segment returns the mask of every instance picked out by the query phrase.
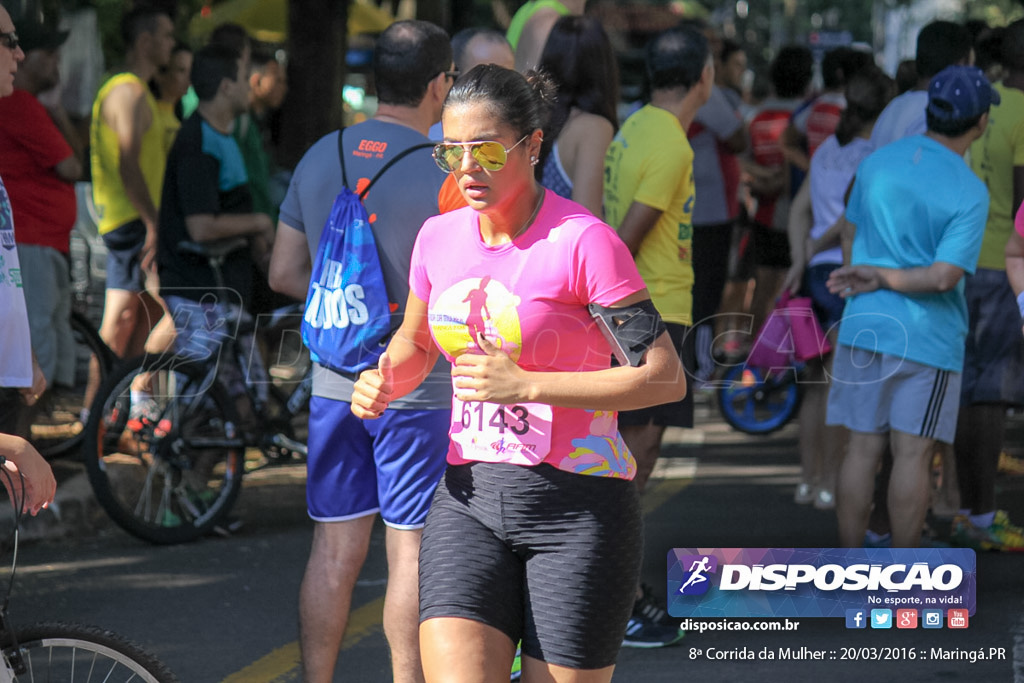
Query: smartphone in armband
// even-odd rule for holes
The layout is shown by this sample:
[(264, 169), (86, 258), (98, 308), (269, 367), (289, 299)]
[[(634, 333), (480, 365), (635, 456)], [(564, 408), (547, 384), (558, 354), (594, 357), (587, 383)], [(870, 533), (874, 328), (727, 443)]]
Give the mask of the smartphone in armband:
[(646, 300), (633, 305), (617, 308), (610, 308), (593, 303), (589, 304), (588, 308), (598, 327), (608, 342), (616, 359), (620, 365), (637, 367), (646, 352), (654, 342), (667, 329), (651, 300)]

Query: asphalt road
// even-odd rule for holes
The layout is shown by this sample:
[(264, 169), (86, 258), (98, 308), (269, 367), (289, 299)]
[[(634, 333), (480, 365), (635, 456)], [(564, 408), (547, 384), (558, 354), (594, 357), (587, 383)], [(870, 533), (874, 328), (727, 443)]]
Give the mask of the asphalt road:
[[(65, 538), (22, 545), (10, 615), (16, 624), (42, 620), (78, 621), (104, 626), (127, 636), (160, 656), (184, 682), (286, 683), (299, 680), (296, 607), (297, 593), (311, 537), (311, 526), (304, 513), (304, 472), (300, 466), (265, 471), (247, 479), (237, 510), (246, 526), (232, 538), (209, 538), (187, 546), (157, 547), (142, 543), (106, 523)], [(796, 631), (730, 631), (688, 635), (678, 646), (657, 650), (622, 650), (615, 682), (766, 681), (899, 681), (1024, 681), (1024, 554), (978, 556), (978, 609), (967, 630), (847, 630), (841, 618), (800, 619)], [(756, 439), (732, 433), (705, 405), (698, 416), (698, 430), (671, 432), (659, 476), (645, 497), (646, 525), (645, 579), (664, 595), (666, 588), (666, 554), (671, 547), (832, 547), (836, 540), (834, 515), (791, 502), (798, 471), (794, 430)], [(381, 528), (377, 530), (354, 600), (356, 604), (336, 680), (375, 683), (390, 680), (380, 615), (385, 573)], [(1000, 479), (999, 503), (1017, 520), (1024, 520), (1024, 476)], [(971, 663), (969, 656), (980, 649), (988, 658)], [(1011, 434), (1010, 444), (1024, 443), (1018, 430)], [(810, 650), (822, 659), (799, 659)]]

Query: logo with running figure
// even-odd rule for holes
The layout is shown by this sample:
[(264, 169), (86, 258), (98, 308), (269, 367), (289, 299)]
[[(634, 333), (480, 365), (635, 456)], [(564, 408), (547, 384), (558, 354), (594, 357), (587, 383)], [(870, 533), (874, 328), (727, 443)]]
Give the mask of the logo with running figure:
[(681, 558), (681, 565), (687, 569), (678, 592), (683, 595), (704, 595), (710, 587), (710, 581), (707, 575), (716, 573), (718, 566), (718, 558), (712, 555), (692, 555)]
[(429, 323), (435, 338), (443, 350), (454, 358), (464, 353), (480, 353), (476, 336), (481, 333), (496, 346), (507, 353), (515, 362), (519, 358), (522, 348), (522, 332), (517, 308), (521, 302), (505, 285), (487, 275), (480, 278), (468, 278), (455, 283), (442, 292), (432, 304), (429, 316)]

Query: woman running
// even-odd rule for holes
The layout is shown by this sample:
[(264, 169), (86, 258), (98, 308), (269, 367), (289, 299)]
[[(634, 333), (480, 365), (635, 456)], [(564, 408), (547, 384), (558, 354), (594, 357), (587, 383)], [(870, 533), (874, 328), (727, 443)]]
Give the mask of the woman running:
[[(482, 64), (459, 79), (448, 96), (443, 115), (445, 142), (434, 148), (438, 166), (455, 176), (468, 207), (425, 222), (412, 255), (411, 292), (403, 324), (376, 369), (363, 372), (352, 397), (353, 413), (367, 419), (379, 416), (389, 402), (416, 387), (441, 352), (451, 360), (454, 392), (449, 461), (427, 519), (420, 552), (420, 646), (426, 681), (507, 682), (518, 640), (522, 642), (522, 681), (553, 680), (585, 683), (609, 682), (635, 597), (642, 551), (641, 513), (632, 479), (636, 464), (617, 431), (616, 412), (680, 399), (687, 387), (676, 353), (627, 250), (614, 231), (579, 205), (540, 188), (533, 175), (552, 86), (545, 77)], [(469, 333), (467, 295), (486, 279), (489, 335)], [(613, 345), (627, 364), (610, 368)], [(603, 334), (594, 315), (604, 320), (608, 335)]]

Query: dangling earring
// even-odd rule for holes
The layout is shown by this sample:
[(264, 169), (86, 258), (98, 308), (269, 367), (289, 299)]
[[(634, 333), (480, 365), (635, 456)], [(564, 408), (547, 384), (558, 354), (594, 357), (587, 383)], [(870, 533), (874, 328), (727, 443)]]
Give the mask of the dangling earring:
[(531, 164), (532, 166), (536, 166), (539, 160), (536, 156), (531, 156), (530, 158)]

